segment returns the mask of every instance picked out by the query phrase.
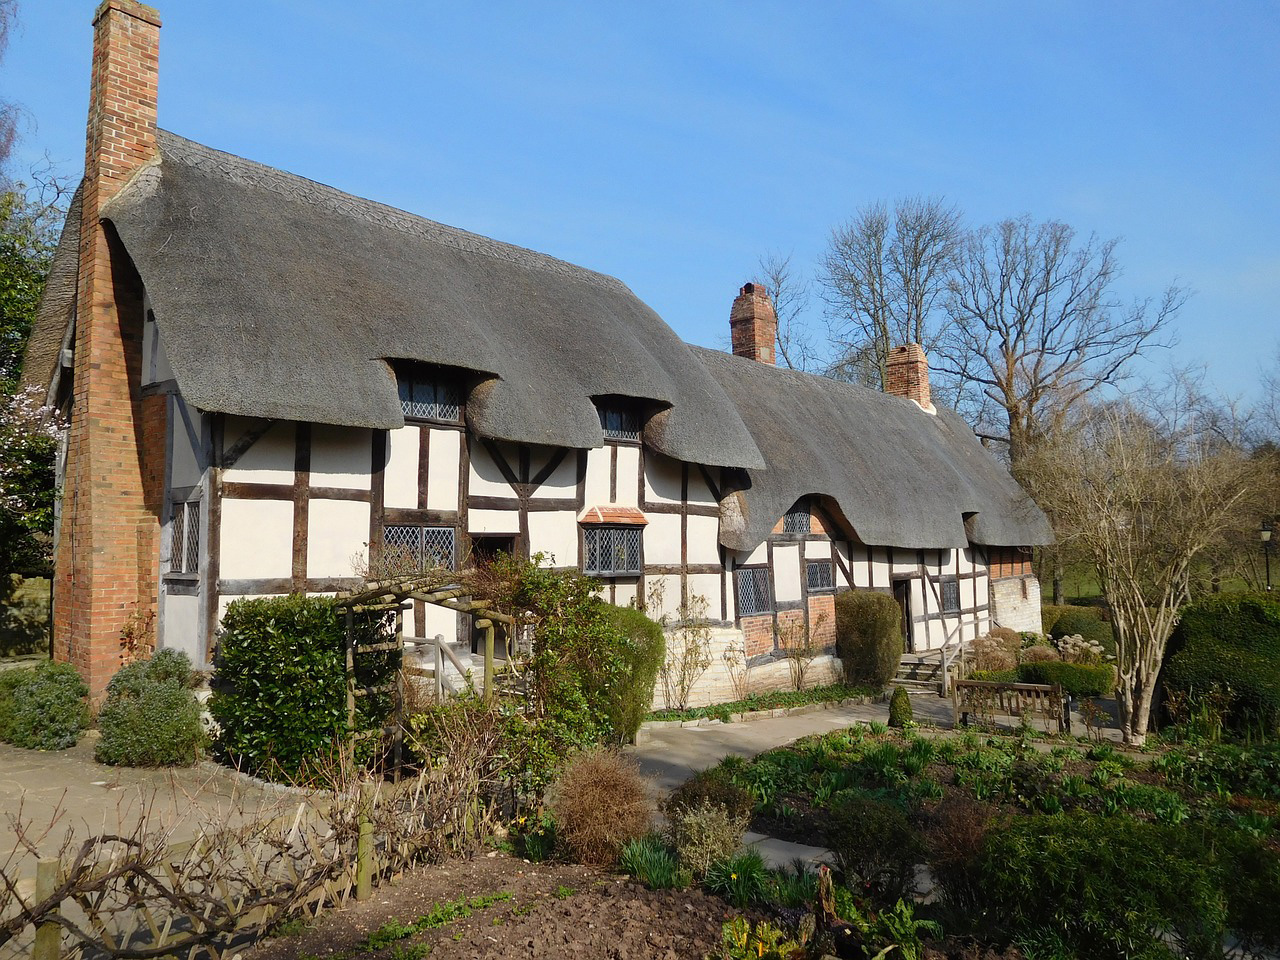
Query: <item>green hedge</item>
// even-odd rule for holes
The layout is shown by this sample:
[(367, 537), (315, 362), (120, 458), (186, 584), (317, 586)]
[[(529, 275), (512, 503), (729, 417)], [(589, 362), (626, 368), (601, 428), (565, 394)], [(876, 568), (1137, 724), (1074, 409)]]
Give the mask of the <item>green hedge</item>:
[(198, 758), (206, 737), (201, 724), (201, 709), (192, 691), (193, 679), (189, 658), (178, 650), (162, 649), (150, 660), (136, 662), (123, 667), (110, 681), (98, 721), (101, 737), (95, 749), (95, 759), (103, 764), (145, 767), (192, 765)]
[(1162, 680), (1167, 689), (1192, 693), (1205, 691), (1216, 685), (1231, 689), (1231, 705), (1228, 720), (1235, 727), (1261, 727), (1270, 733), (1280, 730), (1280, 601), (1264, 594), (1216, 594), (1193, 602), (1182, 609), (1179, 624), (1171, 639)]
[(0, 739), (26, 749), (59, 750), (75, 745), (89, 720), (88, 688), (72, 665), (64, 662), (43, 661), (33, 668), (11, 670), (0, 673)]
[(849, 590), (837, 594), (835, 598), (835, 620), (837, 653), (842, 661), (846, 682), (850, 684), (865, 683), (882, 688), (896, 673), (903, 651), (901, 627), (901, 611), (896, 600), (889, 594), (867, 590)]
[(623, 667), (604, 691), (605, 711), (610, 726), (619, 739), (633, 741), (652, 704), (655, 685), (665, 654), (665, 637), (661, 626), (637, 609), (606, 605), (602, 609), (614, 630), (621, 635), (623, 642), (616, 648)]
[(1047, 661), (1020, 664), (1017, 670), (1019, 682), (1037, 684), (1060, 684), (1064, 692), (1075, 698), (1111, 696), (1115, 688), (1115, 670), (1110, 664), (1095, 665), (1075, 664), (1060, 662)]
[[(219, 728), (213, 745), (215, 757), (254, 774), (275, 778), (306, 780), (318, 778), (347, 734), (345, 630), (332, 598), (292, 595), (234, 601), (225, 613), (214, 658), (215, 670), (209, 709)], [(357, 659), (356, 685), (375, 686), (390, 682), (399, 666), (396, 652), (361, 654)], [(389, 694), (359, 697), (356, 724), (358, 730), (378, 729), (392, 706)], [(375, 643), (389, 638), (382, 618), (357, 617), (359, 643)]]
[(1103, 619), (1103, 609), (1094, 606), (1046, 605), (1042, 607), (1042, 623), (1046, 634), (1055, 640), (1068, 635), (1081, 635), (1086, 641), (1095, 642), (1101, 645), (1106, 655), (1115, 656), (1116, 646), (1112, 625)]

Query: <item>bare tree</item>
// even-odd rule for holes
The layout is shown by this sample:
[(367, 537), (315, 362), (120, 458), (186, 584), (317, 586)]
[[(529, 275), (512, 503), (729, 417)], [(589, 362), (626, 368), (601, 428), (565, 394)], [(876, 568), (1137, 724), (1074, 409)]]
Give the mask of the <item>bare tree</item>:
[(877, 378), (876, 386), (883, 386), (889, 350), (895, 345), (915, 341), (931, 352), (945, 322), (938, 307), (946, 291), (962, 235), (960, 213), (940, 197), (909, 197), (896, 201), (892, 211), (881, 201), (860, 209), (848, 222), (834, 229), (821, 265), (823, 296), (828, 308), (830, 335), (837, 353), (832, 367), (847, 374), (872, 367)]
[(1194, 566), (1208, 548), (1240, 523), (1245, 502), (1257, 485), (1257, 465), (1233, 446), (1216, 448), (1193, 434), (1166, 433), (1130, 405), (1092, 408), (1037, 447), (1024, 464), (1025, 472), (1051, 515), (1058, 540), (1095, 567), (1113, 617), (1117, 647), (1118, 697), (1124, 741), (1139, 746), (1145, 741), (1156, 681), (1180, 607), (1189, 600)]
[(777, 319), (777, 342), (778, 352), (786, 366), (792, 369), (810, 371), (817, 367), (817, 352), (810, 332), (802, 319), (810, 300), (809, 281), (793, 272), (791, 254), (784, 255), (774, 252), (768, 252), (760, 257), (757, 266), (759, 280), (771, 294)]
[[(2, 173), (8, 162), (17, 138), (18, 121), (20, 114), (20, 106), (9, 100), (0, 98), (0, 183), (4, 180)], [(3, 59), (9, 43), (11, 32), (17, 21), (17, 0), (0, 0), (0, 59)]]
[(1026, 216), (979, 229), (967, 237), (951, 280), (945, 308), (950, 322), (936, 352), (935, 370), (953, 381), (969, 405), (1004, 422), (980, 424), (980, 429), (1006, 432), (1013, 471), (1037, 441), (1064, 423), (1076, 405), (1105, 385), (1114, 385), (1125, 377), (1129, 361), (1161, 343), (1168, 324), (1189, 296), (1186, 290), (1171, 284), (1157, 300), (1145, 299), (1123, 305), (1112, 288), (1122, 273), (1116, 258), (1117, 240), (1100, 241), (1095, 235), (1078, 244), (1075, 230), (1061, 222), (1034, 223)]

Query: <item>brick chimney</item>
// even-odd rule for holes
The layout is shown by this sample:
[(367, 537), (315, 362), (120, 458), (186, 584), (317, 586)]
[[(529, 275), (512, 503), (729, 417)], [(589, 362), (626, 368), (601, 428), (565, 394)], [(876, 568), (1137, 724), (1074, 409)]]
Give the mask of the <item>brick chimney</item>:
[(776, 363), (775, 354), (777, 331), (777, 322), (775, 310), (766, 287), (758, 283), (747, 283), (741, 289), (732, 306), (730, 319), (733, 354), (772, 365)]
[(75, 347), (66, 477), (55, 567), (54, 654), (75, 664), (96, 697), (120, 664), (121, 633), (128, 624), (153, 622), (157, 588), (161, 502), (163, 496), (166, 396), (141, 396), (141, 372), (144, 290), (139, 276), (112, 229), (100, 220), (103, 207), (143, 165), (157, 158), (156, 140), (159, 16), (155, 10), (133, 0), (103, 0), (95, 15), (77, 289)]
[(920, 344), (910, 343), (890, 349), (887, 360), (884, 392), (912, 400), (927, 412), (934, 412), (931, 401), (928, 364), (927, 358)]

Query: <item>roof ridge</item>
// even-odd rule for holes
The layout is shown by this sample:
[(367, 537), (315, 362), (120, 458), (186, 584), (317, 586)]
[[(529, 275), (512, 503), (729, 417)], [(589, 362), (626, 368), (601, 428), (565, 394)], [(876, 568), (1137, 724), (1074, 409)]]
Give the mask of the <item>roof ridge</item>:
[(480, 254), (530, 269), (537, 269), (581, 282), (631, 292), (620, 279), (539, 252), (436, 222), (389, 205), (357, 196), (311, 179), (209, 147), (165, 130), (158, 130), (162, 159), (170, 159), (201, 171), (217, 174), (231, 181), (263, 189), (349, 217), (392, 229), (469, 254)]

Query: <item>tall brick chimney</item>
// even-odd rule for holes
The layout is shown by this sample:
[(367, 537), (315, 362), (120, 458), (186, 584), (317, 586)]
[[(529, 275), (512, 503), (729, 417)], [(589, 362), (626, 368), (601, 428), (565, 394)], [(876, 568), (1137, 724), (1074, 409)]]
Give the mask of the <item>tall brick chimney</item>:
[(885, 392), (897, 396), (913, 400), (923, 409), (930, 412), (934, 410), (931, 400), (927, 357), (919, 344), (910, 343), (891, 349), (887, 358)]
[(776, 364), (775, 354), (777, 331), (777, 322), (775, 310), (766, 287), (758, 283), (747, 283), (741, 289), (732, 306), (730, 319), (733, 354), (772, 365)]
[(133, 0), (103, 0), (93, 18), (94, 35), (77, 290), (73, 386), (61, 523), (55, 566), (54, 656), (74, 664), (97, 696), (120, 664), (121, 633), (130, 622), (146, 623), (154, 616), (158, 573), (160, 501), (163, 495), (166, 397), (141, 397), (141, 366), (144, 292), (140, 278), (111, 227), (100, 220), (102, 208), (140, 167), (156, 158), (159, 16), (155, 10)]

